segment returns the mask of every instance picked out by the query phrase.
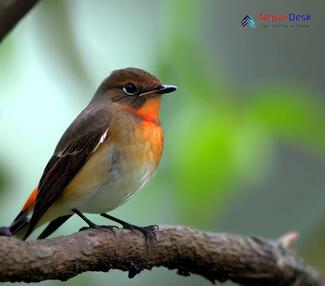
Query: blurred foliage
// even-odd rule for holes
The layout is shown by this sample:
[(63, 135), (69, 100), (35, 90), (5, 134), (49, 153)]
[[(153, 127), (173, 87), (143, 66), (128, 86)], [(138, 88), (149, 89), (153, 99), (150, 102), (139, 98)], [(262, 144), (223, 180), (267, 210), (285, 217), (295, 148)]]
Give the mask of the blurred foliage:
[(69, 3), (65, 1), (59, 0), (57, 1), (46, 1), (40, 5), (37, 11), (38, 21), (43, 24), (37, 25), (35, 31), (39, 36), (35, 37), (35, 41), (43, 47), (38, 51), (48, 60), (43, 64), (53, 71), (59, 82), (68, 80), (72, 81), (79, 90), (79, 95), (83, 95), (82, 90), (88, 88), (91, 82), (90, 76), (82, 60), (79, 47), (77, 45), (77, 41), (69, 8)]
[[(137, 218), (142, 217), (164, 221), (166, 214), (171, 216), (172, 222), (186, 223), (202, 228), (216, 228), (218, 219), (228, 210), (231, 201), (243, 195), (240, 191), (247, 190), (272, 170), (278, 141), (301, 146), (304, 151), (315, 152), (322, 161), (325, 151), (325, 136), (324, 131), (325, 121), (324, 102), (313, 95), (313, 91), (302, 84), (287, 80), (258, 83), (247, 89), (238, 89), (232, 84), (233, 78), (226, 78), (221, 68), (216, 69), (216, 63), (221, 55), (216, 51), (209, 50), (201, 43), (205, 41), (202, 31), (206, 22), (206, 9), (208, 1), (186, 0), (170, 1), (160, 1), (161, 25), (154, 31), (162, 34), (162, 40), (157, 45), (155, 57), (152, 64), (156, 70), (156, 74), (166, 82), (176, 84), (179, 88), (177, 94), (165, 97), (162, 107), (162, 121), (165, 127), (166, 143), (163, 161), (157, 175), (148, 187), (162, 192), (151, 192), (139, 197), (136, 205), (131, 213), (137, 212)], [(44, 1), (36, 12), (38, 16), (33, 33), (48, 72), (54, 82), (63, 82), (62, 90), (75, 85), (80, 85), (80, 89), (90, 89), (91, 78), (81, 55), (81, 51), (84, 47), (77, 40), (77, 33), (83, 33), (82, 27), (77, 26), (75, 21), (76, 13), (71, 7), (78, 4), (72, 1)], [(320, 230), (310, 238), (314, 246), (309, 252), (308, 258), (321, 266), (325, 255), (318, 250), (324, 248), (323, 243), (324, 226), (320, 224)], [(121, 25), (133, 25), (139, 41), (151, 41), (139, 29), (137, 23), (119, 22), (113, 27), (107, 19), (108, 33), (97, 40), (101, 43), (102, 38), (114, 39), (118, 45), (118, 37), (127, 37), (115, 30)], [(5, 41), (0, 49), (0, 59), (12, 58), (20, 43), (9, 40)], [(151, 1), (139, 1), (136, 13), (150, 13)], [(81, 281), (85, 284), (91, 283), (95, 276), (83, 276), (79, 279), (71, 281), (70, 286)], [(98, 0), (96, 7), (88, 10), (93, 13), (105, 6), (107, 2)], [(120, 19), (125, 20), (132, 9), (121, 11)], [(108, 63), (101, 63), (90, 57), (87, 61), (110, 67)], [(0, 69), (0, 78), (7, 76), (5, 69)], [(136, 43), (129, 43), (132, 49), (136, 48)], [(10, 66), (10, 62), (2, 62), (3, 66)], [(132, 209), (132, 202), (124, 209)], [(307, 222), (312, 226), (319, 222)], [(151, 205), (153, 212), (148, 216)], [(120, 58), (126, 55), (115, 55)], [(121, 8), (126, 2), (122, 1)]]
[(310, 238), (308, 242), (308, 246), (305, 246), (305, 258), (308, 263), (312, 263), (312, 265), (316, 265), (319, 272), (325, 274), (325, 261), (324, 257), (325, 243), (325, 211), (323, 215), (324, 216), (320, 219), (320, 223), (317, 226), (311, 233)]
[(300, 142), (308, 147), (317, 149), (324, 154), (325, 150), (325, 133), (322, 131), (325, 125), (325, 116), (323, 103), (319, 100), (310, 96), (310, 92), (287, 87), (285, 88), (279, 86), (260, 89), (254, 91), (252, 100), (250, 103), (250, 111), (255, 120), (262, 124), (272, 132), (273, 136), (281, 136), (295, 142)]
[[(3, 67), (9, 66), (11, 65), (11, 61), (13, 60), (16, 47), (12, 39), (10, 38), (1, 43), (0, 48), (0, 60), (1, 58), (0, 67), (0, 78), (4, 81), (10, 81), (12, 74), (5, 68)], [(0, 98), (3, 99), (5, 98), (3, 97), (10, 96), (4, 92), (0, 92)], [(0, 119), (1, 121), (2, 112), (1, 103), (0, 106)]]
[(12, 176), (6, 167), (6, 166), (5, 162), (0, 162), (0, 194), (3, 195), (4, 195), (5, 192), (9, 192), (8, 185), (9, 187), (12, 180)]
[(222, 212), (228, 200), (235, 195), (236, 185), (246, 185), (257, 180), (270, 168), (272, 152), (274, 152), (273, 143), (276, 138), (296, 144), (302, 144), (309, 148), (325, 152), (325, 133), (321, 131), (325, 125), (325, 116), (323, 103), (310, 95), (310, 91), (294, 87), (289, 84), (273, 83), (264, 85), (249, 91), (235, 90), (223, 79), (221, 74), (211, 66), (211, 54), (202, 47), (200, 34), (205, 16), (202, 12), (202, 5), (207, 2), (192, 1), (168, 1), (166, 26), (170, 28), (169, 36), (174, 40), (169, 41), (163, 59), (158, 62), (159, 73), (171, 81), (176, 79), (180, 84), (179, 91), (181, 99), (174, 104), (181, 107), (171, 111), (174, 117), (172, 127), (174, 150), (170, 150), (174, 162), (169, 175), (175, 182), (177, 191), (176, 195), (183, 220), (197, 224), (214, 219), (211, 213)]

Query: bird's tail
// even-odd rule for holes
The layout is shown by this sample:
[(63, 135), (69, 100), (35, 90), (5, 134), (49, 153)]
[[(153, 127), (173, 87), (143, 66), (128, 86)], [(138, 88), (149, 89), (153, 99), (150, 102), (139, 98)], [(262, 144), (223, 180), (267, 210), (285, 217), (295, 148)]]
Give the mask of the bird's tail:
[[(34, 208), (38, 191), (36, 187), (29, 197), (22, 209), (18, 215), (14, 220), (9, 227), (0, 227), (0, 235), (7, 236), (14, 236), (22, 240), (26, 240), (30, 234), (34, 229), (30, 230), (30, 220), (31, 214)], [(52, 220), (38, 237), (40, 239), (46, 238), (50, 235), (56, 230), (74, 214), (66, 214), (68, 215), (59, 216)]]
[(21, 211), (13, 221), (9, 227), (4, 227), (0, 228), (0, 235), (13, 235), (19, 239), (23, 239), (28, 229), (29, 223), (29, 215), (32, 211), (35, 204), (37, 194), (38, 190), (36, 187), (27, 200)]
[(9, 230), (11, 234), (20, 239), (24, 239), (23, 238), (28, 228), (29, 223), (28, 212), (29, 211), (22, 210), (14, 220), (9, 227)]

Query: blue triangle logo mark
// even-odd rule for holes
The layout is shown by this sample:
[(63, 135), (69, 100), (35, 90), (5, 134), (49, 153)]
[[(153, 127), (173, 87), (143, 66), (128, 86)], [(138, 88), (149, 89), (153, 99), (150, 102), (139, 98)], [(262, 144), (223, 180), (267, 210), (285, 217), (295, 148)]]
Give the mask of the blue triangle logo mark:
[(256, 25), (254, 20), (253, 17), (249, 16), (251, 15), (246, 15), (241, 21), (241, 26), (243, 27), (247, 27), (251, 29), (257, 28), (256, 27)]

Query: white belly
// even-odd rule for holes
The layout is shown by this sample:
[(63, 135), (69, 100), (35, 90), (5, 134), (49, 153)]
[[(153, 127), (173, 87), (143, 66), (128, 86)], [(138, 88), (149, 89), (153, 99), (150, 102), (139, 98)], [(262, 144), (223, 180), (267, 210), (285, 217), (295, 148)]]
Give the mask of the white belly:
[(79, 207), (80, 212), (97, 213), (102, 213), (110, 211), (116, 208), (125, 202), (133, 196), (137, 191), (141, 189), (150, 178), (153, 174), (153, 170), (148, 166), (145, 165), (141, 167), (124, 173), (114, 180), (110, 180), (105, 184), (97, 187), (92, 190), (93, 195), (88, 199), (87, 198), (87, 203)]
[[(147, 159), (140, 164), (130, 164), (130, 158), (128, 154), (134, 154), (133, 149), (128, 152), (121, 152), (111, 144), (107, 151), (106, 147), (96, 153), (95, 157), (90, 159), (90, 162), (85, 166), (63, 194), (60, 204), (63, 210), (71, 212), (71, 209), (77, 209), (82, 212), (91, 213), (102, 213), (110, 211), (118, 207), (129, 199), (151, 178), (155, 171), (155, 165), (152, 160), (152, 157), (148, 151)], [(98, 166), (105, 166), (99, 169)]]

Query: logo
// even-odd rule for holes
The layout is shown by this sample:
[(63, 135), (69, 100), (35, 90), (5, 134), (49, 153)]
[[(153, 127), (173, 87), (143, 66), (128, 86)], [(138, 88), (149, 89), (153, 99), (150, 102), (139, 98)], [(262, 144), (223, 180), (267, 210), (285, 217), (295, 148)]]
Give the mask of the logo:
[(291, 22), (310, 22), (312, 21), (311, 14), (307, 13), (306, 14), (288, 13), (275, 14), (259, 13), (258, 17), (259, 21), (264, 22), (270, 22), (274, 23), (275, 22), (279, 23), (280, 22), (284, 23), (288, 21)]
[(256, 28), (256, 25), (254, 19), (249, 15), (247, 15), (242, 19), (241, 24), (242, 27), (246, 27), (246, 26), (251, 29)]
[(256, 21), (251, 15), (246, 15), (241, 21), (241, 26), (246, 27), (250, 29), (255, 29), (258, 25), (258, 28), (283, 28), (287, 29), (296, 28), (310, 28), (312, 21), (312, 13), (306, 13), (284, 12), (274, 14), (264, 13), (266, 12), (261, 12), (254, 15)]

